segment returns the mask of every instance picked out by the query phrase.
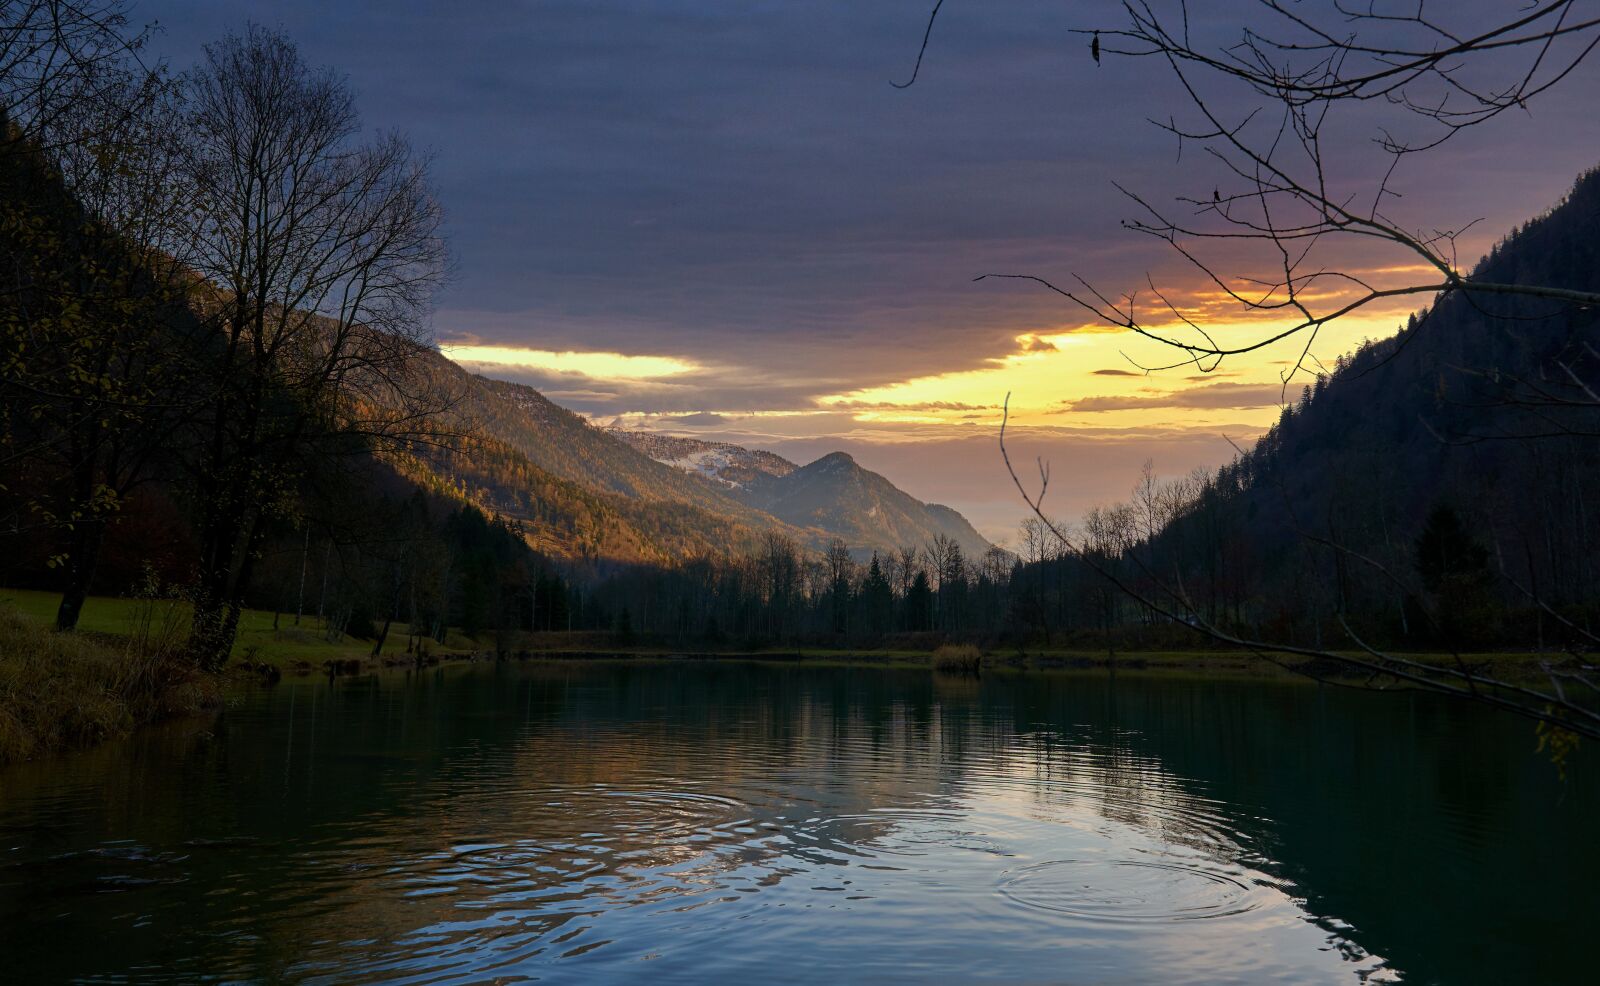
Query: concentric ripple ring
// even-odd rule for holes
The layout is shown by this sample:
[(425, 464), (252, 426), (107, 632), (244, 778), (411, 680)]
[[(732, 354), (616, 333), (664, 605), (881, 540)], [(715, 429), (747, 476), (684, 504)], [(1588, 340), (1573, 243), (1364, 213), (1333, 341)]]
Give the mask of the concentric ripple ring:
[(1210, 919), (1243, 913), (1257, 907), (1250, 885), (1230, 875), (1184, 860), (1141, 860), (1084, 858), (1051, 861), (1012, 871), (1000, 882), (1000, 895), (1024, 907), (1061, 913), (1090, 921), (1149, 923)]

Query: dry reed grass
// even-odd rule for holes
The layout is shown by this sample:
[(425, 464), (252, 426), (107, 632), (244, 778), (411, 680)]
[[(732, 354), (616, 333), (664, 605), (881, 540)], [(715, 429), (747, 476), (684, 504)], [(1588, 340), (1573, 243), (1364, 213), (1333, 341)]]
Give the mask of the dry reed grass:
[(198, 670), (184, 652), (185, 630), (174, 606), (153, 598), (136, 607), (130, 634), (116, 637), (83, 633), (60, 633), (9, 609), (0, 609), (0, 763), (33, 758), (122, 736), (141, 724), (196, 713), (219, 702), (218, 682)]
[(934, 670), (945, 672), (977, 674), (981, 670), (982, 658), (981, 651), (975, 646), (969, 644), (955, 645), (947, 644), (939, 647), (933, 652), (931, 660)]

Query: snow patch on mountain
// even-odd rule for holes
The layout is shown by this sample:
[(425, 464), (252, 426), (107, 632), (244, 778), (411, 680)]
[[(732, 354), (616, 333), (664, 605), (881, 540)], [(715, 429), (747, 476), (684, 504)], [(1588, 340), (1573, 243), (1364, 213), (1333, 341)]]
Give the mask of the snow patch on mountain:
[(718, 443), (612, 426), (607, 429), (608, 433), (653, 459), (730, 489), (743, 490), (761, 477), (783, 477), (798, 468), (794, 464), (771, 452), (750, 449), (727, 443)]

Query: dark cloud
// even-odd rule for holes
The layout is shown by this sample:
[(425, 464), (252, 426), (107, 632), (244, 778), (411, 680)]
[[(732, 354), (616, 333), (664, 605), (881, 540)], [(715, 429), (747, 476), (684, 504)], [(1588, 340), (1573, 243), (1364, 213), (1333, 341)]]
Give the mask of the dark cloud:
[[(549, 0), (512, 4), (488, 0), (275, 0), (265, 20), (297, 37), (311, 59), (349, 73), (369, 126), (401, 128), (435, 153), (435, 172), (459, 263), (459, 276), (438, 302), (440, 331), (475, 331), (491, 342), (708, 358), (805, 381), (818, 393), (842, 372), (855, 387), (975, 366), (1016, 349), (1015, 336), (1079, 318), (1060, 298), (1034, 286), (970, 279), (990, 270), (1082, 275), (1116, 293), (1143, 287), (1146, 268), (1176, 276), (1187, 268), (1159, 244), (1117, 230), (1133, 207), (1113, 191), (1111, 180), (1163, 197), (1202, 164), (1173, 161), (1171, 142), (1141, 119), (1174, 111), (1172, 85), (1146, 63), (1093, 63), (1075, 29), (1117, 16), (1114, 3), (1097, 9), (1045, 0), (945, 5), (917, 85), (899, 91), (888, 80), (905, 76), (927, 19), (928, 0), (786, 3)], [(1407, 203), (1461, 205), (1487, 237), (1549, 205), (1592, 160), (1592, 140), (1571, 137), (1491, 170), (1480, 160), (1441, 183), (1424, 174), (1399, 177)], [(254, 0), (137, 0), (134, 17), (163, 24), (156, 48), (179, 68), (193, 61), (203, 43), (263, 12)], [(1595, 77), (1591, 66), (1541, 105), (1540, 126), (1593, 119), (1580, 96)], [(1196, 32), (1238, 26), (1254, 4), (1194, 10)]]
[[(202, 44), (254, 18), (298, 38), (309, 60), (349, 73), (368, 127), (400, 129), (431, 152), (459, 273), (436, 303), (441, 335), (473, 334), (486, 343), (683, 357), (714, 370), (660, 381), (596, 381), (577, 375), (494, 368), (586, 413), (648, 412), (665, 416), (812, 409), (815, 398), (928, 375), (985, 367), (1018, 349), (1018, 340), (1082, 326), (1084, 314), (1037, 285), (971, 278), (985, 272), (1031, 272), (1063, 281), (1078, 273), (1115, 297), (1156, 284), (1181, 298), (1194, 272), (1158, 242), (1119, 231), (1133, 207), (1113, 191), (1112, 179), (1164, 202), (1206, 165), (1198, 154), (1175, 161), (1171, 142), (1141, 120), (1184, 112), (1167, 79), (1148, 62), (1094, 65), (1074, 28), (1103, 25), (1118, 9), (1041, 0), (945, 5), (918, 82), (904, 91), (888, 85), (907, 74), (928, 15), (928, 0), (849, 0), (756, 4), (732, 0), (550, 0), (515, 4), (494, 0), (135, 0), (133, 19), (161, 23), (154, 50), (181, 70), (199, 56)], [(1600, 125), (1591, 105), (1600, 59), (1593, 59), (1528, 113), (1452, 140), (1429, 170), (1398, 175), (1397, 220), (1421, 228), (1458, 228), (1477, 218), (1464, 257), (1554, 201), (1592, 160)], [(992, 439), (980, 442), (896, 447), (887, 463), (917, 470), (923, 496), (968, 507), (979, 460), (992, 458)], [(1088, 397), (1072, 406), (1260, 407), (1278, 398), (1201, 389), (1196, 397)], [(1244, 22), (1256, 3), (1190, 5), (1197, 33)], [(862, 448), (845, 413), (811, 419), (839, 430), (816, 451)], [(1136, 468), (1146, 452), (1073, 458), (1074, 470)], [(1338, 153), (1372, 154), (1366, 133)], [(1099, 377), (1138, 377), (1134, 369), (1102, 369)], [(1216, 462), (1230, 450), (1206, 444)]]
[(463, 363), (468, 370), (490, 377), (528, 385), (574, 410), (591, 415), (613, 415), (629, 412), (656, 414), (680, 414), (712, 409), (730, 412), (813, 409), (815, 385), (811, 382), (772, 380), (761, 374), (730, 375), (687, 374), (659, 380), (598, 380), (579, 373), (549, 371), (539, 368), (487, 363)]
[[(901, 91), (888, 82), (905, 76), (927, 19), (927, 0), (751, 4), (729, 0), (542, 0), (537, 4), (474, 0), (276, 0), (265, 20), (298, 38), (310, 59), (349, 73), (369, 126), (400, 128), (432, 151), (460, 273), (437, 307), (441, 332), (473, 331), (490, 343), (677, 355), (783, 377), (814, 394), (856, 388), (963, 368), (1015, 351), (1018, 334), (1055, 330), (1083, 314), (1037, 286), (971, 279), (990, 270), (1083, 275), (1115, 294), (1143, 287), (1146, 269), (1191, 283), (1189, 270), (1160, 244), (1118, 231), (1132, 206), (1113, 191), (1111, 180), (1163, 197), (1202, 164), (1173, 161), (1170, 140), (1140, 120), (1174, 110), (1171, 84), (1145, 62), (1094, 64), (1073, 28), (1097, 25), (1117, 12), (1043, 0), (945, 5), (917, 85)], [(1592, 160), (1592, 142), (1574, 138), (1517, 159), (1521, 180), (1477, 166), (1444, 183), (1401, 175), (1406, 204), (1446, 195), (1483, 220), (1484, 237), (1549, 205)], [(179, 68), (193, 61), (203, 43), (263, 12), (254, 0), (138, 0), (134, 16), (163, 24), (156, 48)], [(1196, 32), (1237, 27), (1253, 4), (1194, 10)], [(1563, 103), (1544, 101), (1539, 125), (1558, 123)], [(1592, 70), (1564, 87), (1581, 96)]]
[[(1015, 351), (1017, 335), (1077, 317), (1046, 291), (971, 278), (995, 268), (1057, 272), (1068, 265), (1111, 283), (1164, 257), (1136, 238), (1105, 238), (1125, 210), (1106, 190), (1112, 177), (1154, 179), (1165, 145), (1154, 129), (1126, 127), (1125, 113), (1098, 99), (1063, 106), (1062, 95), (1103, 81), (1071, 30), (1087, 16), (1055, 2), (1024, 0), (997, 16), (980, 4), (947, 8), (919, 83), (906, 91), (889, 86), (913, 56), (928, 14), (924, 0), (787, 4), (550, 1), (533, 4), (278, 0), (269, 20), (298, 38), (310, 58), (349, 73), (369, 125), (404, 129), (433, 153), (460, 273), (437, 305), (440, 332), (473, 331), (487, 342), (712, 358), (805, 381), (819, 394), (843, 366), (850, 389), (963, 368)], [(180, 67), (209, 39), (261, 12), (246, 0), (147, 0), (137, 9), (165, 23), (159, 46)], [(1121, 82), (1128, 97), (1157, 87), (1133, 75)]]
[(712, 412), (697, 412), (697, 413), (660, 419), (662, 424), (696, 427), (706, 427), (723, 425), (730, 421), (726, 416)]
[(1144, 395), (1093, 396), (1063, 401), (1061, 408), (1053, 413), (1096, 412), (1156, 408), (1226, 409), (1246, 409), (1273, 406), (1283, 403), (1286, 394), (1281, 386), (1241, 384), (1222, 382), (1166, 394)]
[(1092, 371), (1093, 375), (1101, 376), (1132, 377), (1148, 376), (1145, 372), (1120, 369), (1109, 368), (1105, 369), (1099, 369)]

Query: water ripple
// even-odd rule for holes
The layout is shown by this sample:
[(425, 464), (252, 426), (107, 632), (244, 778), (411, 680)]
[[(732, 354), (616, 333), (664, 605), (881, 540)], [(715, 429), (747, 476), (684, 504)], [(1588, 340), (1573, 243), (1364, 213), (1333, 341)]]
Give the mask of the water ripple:
[[(637, 679), (585, 671), (607, 687), (575, 688), (566, 669), (502, 678), (484, 670), (435, 696), (418, 685), (363, 693), (344, 707), (324, 695), (317, 720), (253, 717), (178, 771), (160, 757), (118, 801), (95, 794), (119, 777), (97, 776), (59, 810), (76, 825), (56, 828), (20, 813), (0, 829), (0, 905), (21, 932), (64, 942), (95, 934), (100, 953), (79, 956), (65, 943), (35, 969), (85, 981), (221, 979), (344, 983), (563, 980), (745, 981), (776, 978), (1047, 979), (1060, 973), (1052, 948), (1076, 948), (1082, 981), (1338, 981), (1382, 966), (1284, 877), (1278, 836), (1263, 807), (1231, 796), (1225, 778), (1188, 775), (1163, 760), (1141, 732), (1063, 724), (1048, 729), (1009, 708), (918, 707), (903, 701), (869, 707), (830, 687), (781, 698), (748, 698), (761, 713), (712, 716), (703, 705), (644, 702)], [(677, 668), (650, 679), (665, 690), (685, 681)], [(1465, 811), (1451, 832), (1489, 824)], [(156, 812), (167, 803), (197, 806), (190, 814)], [(1205, 920), (1204, 936), (1180, 930)], [(1002, 951), (1004, 966), (981, 964)]]
[(1252, 895), (1252, 886), (1243, 879), (1194, 861), (1081, 858), (1054, 860), (1029, 866), (1008, 874), (997, 889), (1005, 898), (1025, 907), (1055, 912), (1091, 921), (1149, 923), (1211, 919), (1243, 914), (1261, 905)]

